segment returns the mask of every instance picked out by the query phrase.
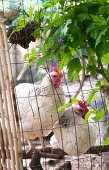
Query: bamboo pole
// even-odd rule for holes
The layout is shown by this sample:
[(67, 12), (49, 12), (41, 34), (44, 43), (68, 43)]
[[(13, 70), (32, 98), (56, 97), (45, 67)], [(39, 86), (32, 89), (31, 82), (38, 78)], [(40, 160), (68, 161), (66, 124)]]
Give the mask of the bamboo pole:
[(5, 27), (4, 22), (0, 24), (2, 24), (3, 35), (5, 48), (7, 62), (8, 64), (8, 70), (9, 78), (11, 89), (13, 102), (14, 110), (15, 119), (16, 121), (15, 120), (16, 124), (17, 133), (18, 137), (17, 135), (18, 139), (18, 156), (15, 158), (19, 159), (20, 170), (23, 170), (23, 165), (21, 155), (22, 150), (21, 145), (21, 137), (20, 133), (19, 118), (17, 108), (16, 100), (15, 95), (13, 83), (12, 74), (11, 64), (9, 52), (8, 48), (8, 44), (6, 31)]
[[(0, 86), (0, 106), (1, 120), (2, 125), (3, 135), (4, 143), (6, 152), (7, 162), (8, 170), (11, 170), (10, 163), (9, 153), (8, 146), (8, 142), (7, 138), (8, 140), (7, 135), (5, 122), (5, 118), (3, 108), (2, 96), (1, 89), (1, 84)], [(1, 72), (2, 67), (1, 69), (1, 63), (0, 66), (0, 74)], [(0, 76), (1, 78), (1, 74)]]
[(1, 160), (2, 162), (1, 151), (0, 154), (0, 170), (2, 170), (3, 169), (2, 164)]
[(20, 169), (19, 164), (18, 148), (18, 142), (17, 140), (16, 129), (14, 115), (12, 101), (11, 93), (10, 90), (11, 90), (10, 85), (8, 74), (9, 74), (8, 71), (7, 67), (6, 58), (4, 50), (4, 46), (3, 39), (2, 31), (1, 29), (1, 34), (0, 38), (1, 36), (1, 42), (2, 40), (1, 44), (2, 56), (2, 60), (4, 68), (5, 77), (6, 83), (7, 96), (8, 104), (9, 113), (11, 120), (12, 126), (12, 130), (14, 142), (15, 159), (16, 170), (19, 170)]
[(5, 149), (3, 137), (3, 130), (2, 132), (1, 121), (0, 124), (0, 141), (1, 151), (2, 161), (1, 159), (3, 170), (4, 170), (8, 169), (6, 167), (6, 158)]
[[(13, 114), (14, 113), (10, 111), (12, 111), (11, 104), (10, 104), (11, 103), (11, 97), (10, 92), (9, 81), (8, 77), (7, 66), (5, 60), (4, 46), (2, 40), (3, 40), (2, 37), (2, 31), (0, 27), (0, 35), (1, 51), (1, 59), (3, 63), (5, 76), (5, 82), (4, 84), (3, 73), (2, 69), (0, 70), (1, 72), (1, 83), (3, 95), (4, 104), (4, 108), (6, 116), (6, 122), (8, 134), (8, 137), (10, 149), (11, 160), (12, 170), (15, 170), (15, 164), (14, 153), (12, 141), (11, 130), (11, 128), (9, 120), (9, 115), (8, 110), (9, 109), (10, 113), (12, 116), (11, 115), (12, 124), (14, 123)], [(8, 97), (8, 99), (9, 104), (9, 108), (8, 107), (7, 98)], [(7, 97), (6, 96), (6, 90), (7, 89)], [(6, 89), (5, 90), (5, 83), (6, 85)], [(14, 137), (14, 141), (15, 143), (15, 139)], [(15, 138), (14, 134), (13, 135)], [(9, 99), (10, 101), (9, 103)]]
[(12, 76), (11, 67), (11, 63), (9, 54), (8, 45), (6, 33), (5, 29), (4, 22), (1, 23), (2, 33), (2, 39), (3, 37), (2, 41), (5, 42), (3, 44), (5, 47), (6, 61), (7, 59), (6, 63), (7, 61), (8, 71), (10, 72), (8, 72), (10, 83), (12, 83)]

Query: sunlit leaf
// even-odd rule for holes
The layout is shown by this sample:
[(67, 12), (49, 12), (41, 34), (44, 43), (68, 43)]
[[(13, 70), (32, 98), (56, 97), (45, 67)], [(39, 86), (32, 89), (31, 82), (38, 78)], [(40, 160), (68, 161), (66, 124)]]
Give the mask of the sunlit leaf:
[(87, 102), (88, 106), (90, 104), (96, 93), (97, 92), (98, 92), (100, 88), (98, 87), (94, 89), (89, 93), (89, 96)]
[(52, 7), (54, 5), (50, 2), (48, 2), (44, 4), (44, 7), (47, 8)]
[(39, 13), (39, 12), (35, 10), (34, 14), (34, 18), (36, 22), (40, 22)]
[(71, 101), (72, 104), (77, 103), (79, 100), (76, 98), (72, 98)]
[(96, 110), (96, 116), (93, 118), (97, 121), (98, 121), (103, 118), (104, 118), (105, 114), (104, 110), (102, 108), (101, 110), (97, 111), (99, 110)]
[(104, 142), (103, 140), (103, 145), (109, 145), (109, 137), (108, 136), (105, 140)]
[(28, 53), (24, 55), (24, 59), (30, 63), (33, 63), (35, 60), (37, 56), (37, 52), (36, 48), (33, 48), (30, 53)]
[(102, 25), (106, 25), (107, 23), (105, 18), (101, 16), (93, 15), (91, 14), (90, 16), (92, 17), (94, 22), (99, 24)]
[(67, 103), (69, 104), (64, 104), (64, 105), (58, 108), (58, 112), (59, 112), (71, 106), (73, 104), (71, 103)]
[(90, 112), (89, 110), (85, 116), (85, 122), (87, 122), (90, 116), (90, 115), (95, 114), (95, 110), (90, 110)]
[(30, 18), (32, 18), (32, 16), (34, 8), (31, 6), (29, 8), (28, 14), (29, 13)]
[(40, 38), (41, 37), (40, 28), (39, 28), (35, 29), (35, 31), (31, 34), (36, 38)]
[(107, 54), (104, 54), (103, 61), (104, 64), (109, 64), (109, 53), (105, 53)]
[(66, 22), (66, 23), (61, 32), (62, 32), (62, 34), (66, 35), (66, 34), (68, 30), (68, 25), (71, 24), (72, 20), (71, 22), (71, 19), (68, 19)]

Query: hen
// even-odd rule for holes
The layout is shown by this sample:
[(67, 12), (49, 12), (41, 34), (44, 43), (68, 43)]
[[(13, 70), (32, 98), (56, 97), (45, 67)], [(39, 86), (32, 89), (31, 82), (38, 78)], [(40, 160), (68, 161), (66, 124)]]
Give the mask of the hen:
[(79, 156), (87, 151), (91, 146), (95, 145), (97, 134), (97, 129), (95, 125), (93, 120), (89, 119), (91, 120), (87, 123), (85, 123), (84, 119), (85, 115), (88, 111), (88, 109), (85, 102), (79, 102), (75, 104), (74, 104), (70, 107), (64, 110), (64, 113), (60, 120), (56, 122), (53, 129), (54, 133), (50, 140), (51, 145), (55, 147), (59, 147), (62, 149), (68, 154), (72, 156)]
[(63, 73), (60, 72), (56, 66), (48, 76), (48, 74), (44, 77), (40, 85), (35, 85), (27, 83), (23, 83), (18, 85), (15, 87), (16, 97), (20, 114), (21, 123), (21, 127), (23, 130), (23, 135), (25, 139), (33, 139), (37, 136), (39, 137), (42, 145), (44, 145), (42, 135), (47, 136), (51, 131), (55, 122), (62, 116), (62, 113), (58, 114), (57, 109), (59, 107), (63, 104), (64, 104), (65, 100), (63, 90), (61, 86), (62, 79), (63, 77)]

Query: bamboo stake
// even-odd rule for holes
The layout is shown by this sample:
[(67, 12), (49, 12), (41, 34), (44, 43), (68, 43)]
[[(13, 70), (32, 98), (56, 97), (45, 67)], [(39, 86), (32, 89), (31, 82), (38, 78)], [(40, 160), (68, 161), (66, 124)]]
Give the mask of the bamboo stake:
[[(7, 67), (6, 58), (4, 51), (3, 37), (1, 33), (1, 35), (0, 38), (2, 42), (1, 43), (2, 56), (2, 60), (4, 68), (5, 77), (6, 83), (7, 96), (8, 102), (8, 107), (10, 115), (10, 116), (12, 123), (12, 130), (14, 141), (15, 158), (16, 164), (16, 170), (19, 170), (20, 169), (19, 164), (18, 148), (18, 144), (16, 132), (15, 121), (14, 116), (12, 103), (12, 99), (10, 89), (11, 91), (10, 86), (8, 75), (8, 71)], [(2, 31), (1, 32), (2, 34)]]
[[(2, 69), (0, 70), (1, 72), (0, 71), (1, 77), (0, 75), (1, 81), (1, 85), (3, 94), (4, 104), (4, 108), (6, 116), (6, 121), (8, 136), (9, 143), (10, 149), (11, 160), (12, 170), (15, 170), (15, 164), (14, 153), (12, 141), (11, 130), (9, 119), (8, 107), (7, 102), (6, 92), (5, 88), (5, 84), (6, 82), (7, 89), (8, 101), (10, 100), (11, 102), (11, 97), (9, 91), (10, 90), (9, 85), (7, 70), (7, 68), (6, 64), (4, 65), (4, 60), (5, 56), (4, 52), (4, 48), (2, 40), (2, 32), (0, 27), (0, 35), (1, 51), (1, 55), (2, 53), (1, 57), (3, 62), (4, 67), (5, 65), (4, 69), (5, 73), (5, 82), (4, 84), (3, 73)], [(14, 122), (13, 120), (12, 122)]]
[(8, 169), (6, 167), (6, 157), (4, 145), (3, 134), (2, 127), (1, 126), (1, 122), (0, 124), (0, 142), (1, 148), (2, 162), (3, 170), (4, 170)]
[[(7, 36), (4, 23), (2, 23), (2, 27), (4, 39), (4, 43), (5, 47), (6, 55), (8, 66), (8, 70), (10, 83), (12, 95), (13, 102), (15, 115), (16, 124), (18, 139), (18, 153), (21, 153), (22, 152), (21, 143), (21, 137), (20, 133), (19, 118), (17, 108), (16, 100), (14, 90), (13, 82), (12, 77), (12, 73), (11, 64), (10, 57), (9, 53), (8, 46)], [(23, 170), (23, 165), (22, 161), (21, 154), (18, 154), (19, 158), (20, 168), (20, 170)]]
[(3, 37), (2, 35), (3, 40), (1, 40), (5, 42), (4, 43), (3, 45), (5, 46), (5, 51), (7, 63), (8, 69), (9, 73), (8, 71), (9, 79), (12, 83), (12, 77), (11, 64), (9, 53), (8, 46), (7, 38), (5, 29), (4, 22), (3, 23), (2, 21), (1, 26), (3, 32), (2, 33)]
[[(11, 169), (10, 164), (9, 152), (8, 147), (7, 133), (6, 131), (5, 120), (3, 108), (2, 96), (1, 91), (1, 84), (0, 87), (0, 107), (1, 119), (2, 125), (3, 135), (4, 143), (6, 151), (7, 162), (8, 170), (10, 170)], [(0, 66), (0, 71), (1, 69), (1, 64)], [(0, 72), (1, 73), (1, 70)], [(1, 75), (0, 76), (1, 78)]]
[(2, 170), (3, 169), (1, 161), (2, 160), (1, 153), (0, 151), (0, 170)]

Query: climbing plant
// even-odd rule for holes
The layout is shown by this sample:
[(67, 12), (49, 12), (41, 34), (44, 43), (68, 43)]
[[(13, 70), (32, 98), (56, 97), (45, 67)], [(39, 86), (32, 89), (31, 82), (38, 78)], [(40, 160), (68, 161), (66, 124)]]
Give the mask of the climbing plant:
[[(55, 56), (56, 58), (60, 60), (60, 68), (61, 70), (66, 64), (68, 68), (68, 73), (69, 79), (77, 80), (78, 74), (82, 68), (79, 58), (73, 58), (80, 50), (85, 53), (84, 57), (89, 61), (86, 69), (95, 79), (97, 74), (101, 74), (109, 84), (109, 69), (104, 67), (104, 64), (109, 64), (109, 33), (108, 35), (109, 29), (109, 4), (108, 0), (84, 0), (82, 1), (78, 0), (74, 1), (62, 0), (55, 0), (51, 1), (47, 1), (40, 9), (36, 10), (32, 7), (29, 8), (28, 15), (26, 14), (18, 20), (16, 29), (13, 31), (19, 31), (25, 27), (25, 22), (33, 21), (39, 23), (39, 27), (35, 31), (30, 33), (37, 38), (41, 37), (42, 32), (43, 31), (39, 29), (43, 29), (44, 42), (41, 46), (39, 52), (43, 53), (43, 57), (38, 60), (39, 65), (43, 64), (46, 60)], [(79, 54), (81, 58), (81, 54), (79, 53)]]
[[(97, 84), (97, 88), (92, 91), (89, 96), (88, 102), (90, 103), (91, 100), (95, 94), (100, 88), (103, 84), (109, 86), (109, 71), (108, 67), (109, 61), (109, 6), (109, 0), (69, 0), (49, 0), (39, 9), (34, 11), (32, 7), (29, 10), (29, 17), (31, 18), (33, 17), (35, 22), (40, 22), (39, 26), (33, 34), (36, 38), (39, 37), (43, 38), (43, 42), (39, 48), (38, 54), (39, 52), (44, 56), (38, 58), (37, 54), (33, 61), (37, 58), (37, 65), (43, 65), (47, 59), (51, 59), (55, 56), (56, 58), (60, 60), (60, 71), (66, 65), (68, 69), (68, 74), (69, 80), (76, 81), (78, 77), (79, 73), (83, 67), (80, 61), (81, 57), (85, 58), (87, 62), (86, 68), (86, 72), (92, 74), (90, 75), (96, 79), (98, 74), (102, 75), (105, 81), (101, 82), (99, 81)], [(102, 110), (98, 113), (96, 109), (96, 121), (105, 116)], [(78, 58), (75, 58), (75, 54), (79, 56)], [(27, 21), (28, 20), (28, 16), (26, 16)], [(32, 52), (30, 56), (32, 59)], [(43, 37), (42, 35), (43, 32)], [(29, 61), (29, 56), (28, 59)]]
[(43, 10), (45, 18), (44, 25), (44, 33), (46, 38), (47, 31), (49, 34), (45, 40), (40, 52), (43, 52), (44, 56), (43, 58), (39, 59), (38, 64), (42, 64), (45, 60), (54, 56), (58, 59), (60, 59), (60, 66), (61, 70), (66, 64), (68, 68), (68, 75), (70, 79), (76, 79), (78, 76), (78, 74), (82, 68), (79, 58), (73, 58), (74, 55), (78, 54), (79, 49), (86, 50), (86, 54), (84, 57), (88, 59), (87, 70), (95, 79), (97, 74), (101, 74), (109, 84), (109, 69), (105, 68), (103, 64), (109, 64), (109, 13), (108, 9), (109, 5), (109, 2), (105, 0), (101, 1), (90, 1), (92, 0), (74, 1), (54, 0), (52, 1), (48, 1), (44, 6)]

